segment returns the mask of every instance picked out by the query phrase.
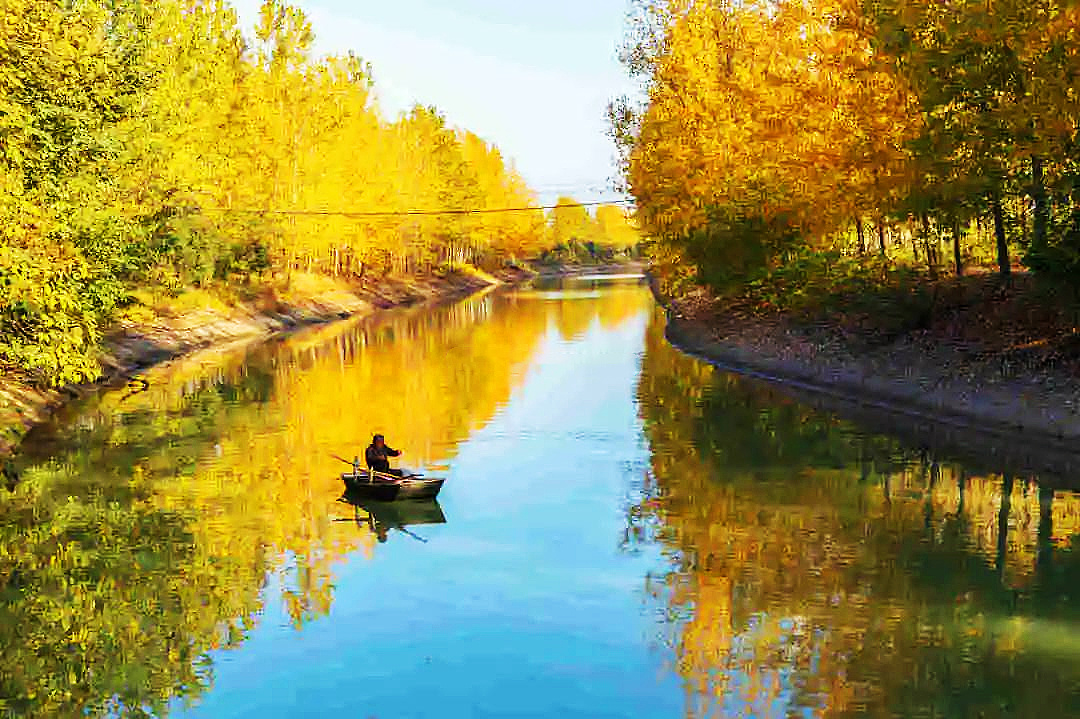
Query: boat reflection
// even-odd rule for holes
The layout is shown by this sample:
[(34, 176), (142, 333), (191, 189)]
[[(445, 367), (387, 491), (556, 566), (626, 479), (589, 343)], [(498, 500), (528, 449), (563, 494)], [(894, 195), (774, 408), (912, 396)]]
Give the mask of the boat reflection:
[(333, 521), (349, 521), (368, 528), (382, 544), (386, 542), (390, 531), (397, 530), (426, 544), (427, 540), (408, 530), (407, 526), (446, 524), (446, 516), (436, 500), (418, 500), (403, 502), (381, 502), (357, 498), (347, 492), (337, 501), (353, 506), (354, 516), (350, 519), (337, 519)]

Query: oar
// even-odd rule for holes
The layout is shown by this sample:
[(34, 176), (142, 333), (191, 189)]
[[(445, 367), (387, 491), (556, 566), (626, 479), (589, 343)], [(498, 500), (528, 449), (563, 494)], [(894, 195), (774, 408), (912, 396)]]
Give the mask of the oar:
[(347, 464), (351, 466), (356, 466), (357, 463), (353, 461), (345, 459), (335, 454), (330, 454), (331, 457)]
[(389, 474), (373, 470), (369, 470), (377, 477), (393, 481), (398, 481), (404, 479), (422, 478), (425, 475), (419, 474), (414, 474), (398, 476), (397, 475)]
[[(398, 480), (400, 478), (384, 474), (373, 470), (367, 469), (373, 476), (386, 479)], [(351, 461), (331, 453), (331, 457), (357, 468), (358, 462)]]
[[(407, 476), (399, 477), (371, 470), (374, 476), (392, 481), (397, 481), (403, 479), (423, 478), (424, 474), (412, 474)], [(356, 463), (331, 453), (330, 456), (335, 459), (355, 467)]]
[(427, 540), (419, 536), (414, 534), (408, 530), (403, 527), (399, 526), (397, 527), (392, 527), (392, 528), (402, 532), (415, 539), (423, 543), (427, 543)]

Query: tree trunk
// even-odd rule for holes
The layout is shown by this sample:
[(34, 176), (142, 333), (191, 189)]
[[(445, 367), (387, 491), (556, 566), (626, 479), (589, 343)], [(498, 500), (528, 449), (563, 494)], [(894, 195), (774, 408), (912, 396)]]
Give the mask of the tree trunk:
[(1022, 200), (1018, 203), (1019, 207), (1019, 211), (1021, 235), (1021, 244), (1024, 248), (1029, 246), (1029, 233), (1028, 222), (1029, 216), (1028, 203)]
[(963, 275), (963, 271), (961, 256), (961, 245), (960, 241), (961, 233), (961, 223), (959, 219), (954, 219), (953, 224), (953, 247), (955, 272), (958, 277)]
[(1071, 232), (1080, 235), (1080, 172), (1073, 173), (1071, 196), (1072, 203), (1071, 214)]
[(963, 518), (965, 510), (965, 502), (967, 482), (966, 470), (960, 469), (957, 473), (957, 482), (958, 500), (956, 514), (958, 518)]
[(1007, 280), (1011, 273), (1011, 264), (1004, 224), (1000, 193), (996, 188), (991, 196), (995, 238), (996, 236), (998, 266), (1001, 277)]
[(856, 217), (855, 223), (859, 247), (860, 256), (866, 256), (866, 246), (864, 232), (864, 228), (860, 217)]
[(1049, 221), (1049, 210), (1044, 181), (1043, 161), (1041, 157), (1032, 156), (1032, 177), (1031, 196), (1034, 202), (1034, 211), (1033, 234), (1030, 248), (1032, 253), (1037, 255), (1045, 251), (1047, 243), (1047, 236)]
[(998, 514), (997, 559), (997, 568), (999, 572), (1003, 572), (1007, 555), (1008, 521), (1011, 508), (1011, 496), (1014, 484), (1014, 479), (1011, 473), (1005, 473), (1002, 479), (1002, 491)]
[(885, 228), (883, 222), (879, 221), (877, 227), (880, 254), (882, 258), (886, 258), (885, 237)]
[(929, 217), (925, 212), (921, 216), (923, 230), (922, 234), (923, 246), (928, 270), (932, 275), (936, 270), (935, 256), (931, 245), (930, 238), (931, 230)]
[(1037, 533), (1037, 542), (1036, 567), (1038, 576), (1045, 582), (1049, 577), (1052, 566), (1053, 536), (1053, 520), (1052, 515), (1054, 492), (1052, 488), (1040, 484), (1038, 492), (1038, 496), (1040, 511), (1040, 518)]

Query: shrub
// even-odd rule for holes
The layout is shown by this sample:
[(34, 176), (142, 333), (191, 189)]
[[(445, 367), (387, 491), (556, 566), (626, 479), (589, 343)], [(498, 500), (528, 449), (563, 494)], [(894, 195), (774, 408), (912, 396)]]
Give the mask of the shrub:
[(58, 385), (95, 379), (99, 373), (96, 351), (101, 313), (106, 308), (111, 309), (119, 295), (108, 280), (104, 282), (93, 276), (85, 260), (75, 251), (43, 259), (22, 248), (3, 246), (0, 250), (0, 358), (27, 370), (34, 379), (43, 384)]

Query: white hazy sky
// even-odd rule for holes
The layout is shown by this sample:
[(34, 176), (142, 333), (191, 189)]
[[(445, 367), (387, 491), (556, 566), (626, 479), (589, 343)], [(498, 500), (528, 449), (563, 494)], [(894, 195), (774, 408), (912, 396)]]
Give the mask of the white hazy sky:
[[(616, 174), (615, 149), (607, 133), (606, 106), (613, 97), (631, 92), (632, 86), (617, 58), (629, 0), (425, 0), (293, 0), (312, 20), (318, 54), (344, 53), (350, 49), (372, 64), (380, 106), (390, 116), (417, 103), (436, 105), (454, 126), (466, 128), (498, 146), (547, 203), (565, 192), (582, 201), (615, 199), (611, 181)], [(246, 29), (253, 28), (261, 0), (232, 0)]]

